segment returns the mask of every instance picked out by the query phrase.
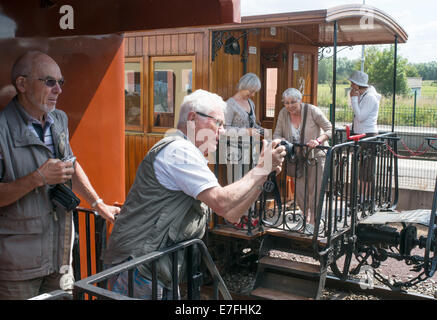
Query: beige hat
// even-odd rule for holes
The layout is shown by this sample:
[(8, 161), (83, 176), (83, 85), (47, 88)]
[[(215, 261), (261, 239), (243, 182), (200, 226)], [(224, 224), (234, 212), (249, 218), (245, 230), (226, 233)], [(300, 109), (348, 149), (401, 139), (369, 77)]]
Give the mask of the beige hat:
[(350, 81), (362, 87), (368, 87), (368, 76), (366, 73), (359, 71), (355, 70), (352, 74), (348, 79)]

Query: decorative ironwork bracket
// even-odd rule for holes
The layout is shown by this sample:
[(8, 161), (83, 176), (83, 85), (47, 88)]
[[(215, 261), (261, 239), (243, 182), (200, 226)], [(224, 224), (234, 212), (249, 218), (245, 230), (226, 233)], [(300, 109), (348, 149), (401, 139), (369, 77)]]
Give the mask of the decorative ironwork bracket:
[[(327, 58), (331, 58), (333, 55), (332, 48), (331, 46), (329, 47), (320, 47), (318, 51), (318, 60), (321, 61), (321, 60)], [(339, 50), (337, 50), (337, 54), (338, 53), (346, 49), (353, 50), (353, 46), (346, 46), (348, 47), (344, 47)]]
[[(242, 34), (236, 38), (231, 34), (231, 31), (212, 31), (212, 51), (211, 60), (214, 61), (218, 51), (223, 47), (227, 48), (230, 51), (232, 51), (232, 48), (230, 48), (235, 42), (238, 43), (239, 39), (248, 35), (250, 31), (254, 31), (257, 32), (257, 28), (252, 30), (242, 30)], [(242, 49), (242, 53), (247, 55), (246, 49)], [(233, 40), (230, 39), (234, 38)]]

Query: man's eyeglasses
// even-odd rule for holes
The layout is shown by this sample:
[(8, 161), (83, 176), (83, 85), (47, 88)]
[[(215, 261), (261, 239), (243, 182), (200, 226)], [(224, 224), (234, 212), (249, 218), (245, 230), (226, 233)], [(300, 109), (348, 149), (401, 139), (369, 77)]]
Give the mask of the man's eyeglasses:
[(201, 116), (210, 118), (215, 120), (216, 122), (216, 126), (219, 127), (223, 126), (224, 124), (224, 122), (223, 121), (216, 118), (212, 116), (205, 114), (201, 112), (197, 112), (196, 110), (196, 114), (197, 114)]
[[(48, 77), (44, 79), (40, 78), (39, 78), (36, 80), (43, 81), (47, 87), (53, 87), (58, 83), (61, 88), (65, 83), (65, 80), (63, 78), (58, 80), (55, 79), (50, 77)], [(23, 77), (27, 77), (27, 75), (20, 75)]]

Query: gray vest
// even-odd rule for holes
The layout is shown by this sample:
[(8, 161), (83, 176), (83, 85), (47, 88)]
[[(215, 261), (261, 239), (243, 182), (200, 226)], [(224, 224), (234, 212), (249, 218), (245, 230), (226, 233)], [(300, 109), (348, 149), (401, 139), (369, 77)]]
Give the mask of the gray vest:
[[(72, 227), (71, 212), (67, 213), (59, 208), (54, 208), (49, 196), (49, 186), (43, 186), (33, 190), (14, 203), (4, 207), (0, 207), (0, 280), (25, 280), (45, 276), (54, 272), (59, 272), (61, 265), (69, 265)], [(56, 110), (51, 113), (55, 123), (51, 127), (55, 150), (55, 154), (28, 129), (18, 106), (18, 102), (15, 97), (0, 113), (0, 150), (2, 154), (4, 163), (4, 174), (1, 182), (5, 183), (14, 181), (33, 172), (50, 158), (61, 158), (72, 154), (68, 140), (68, 127), (66, 114), (62, 111)]]
[[(118, 264), (130, 257), (135, 258), (189, 239), (200, 238), (204, 235), (207, 217), (206, 209), (202, 207), (201, 202), (182, 192), (169, 190), (163, 187), (156, 178), (153, 164), (158, 153), (169, 144), (177, 139), (184, 139), (178, 135), (172, 135), (161, 140), (153, 146), (138, 167), (135, 180), (112, 231), (104, 257), (105, 264)], [(171, 285), (171, 266), (169, 256), (160, 259), (157, 265), (158, 277), (159, 281), (170, 289)], [(182, 277), (185, 270), (185, 262), (183, 258), (183, 253), (180, 253), (178, 268)], [(141, 274), (150, 279), (149, 266), (145, 265), (138, 268)]]

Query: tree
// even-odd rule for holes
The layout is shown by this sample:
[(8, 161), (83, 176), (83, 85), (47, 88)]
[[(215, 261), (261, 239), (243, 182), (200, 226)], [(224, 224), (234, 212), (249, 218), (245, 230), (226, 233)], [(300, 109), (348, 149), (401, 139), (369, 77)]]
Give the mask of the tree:
[(437, 61), (432, 61), (434, 62), (420, 63), (414, 65), (416, 68), (419, 74), (423, 79), (424, 80), (437, 80)]
[(318, 82), (319, 84), (326, 83), (330, 81), (332, 81), (332, 59), (326, 58), (324, 58), (319, 61), (318, 70)]
[(406, 66), (406, 76), (409, 77), (420, 77), (420, 75), (417, 68), (414, 64), (408, 63)]
[[(342, 57), (337, 60), (337, 82), (340, 83), (346, 81), (354, 69), (355, 60), (350, 60), (346, 57)], [(318, 72), (318, 83), (328, 83), (332, 82), (333, 61), (332, 56), (328, 58), (324, 58), (319, 61)]]
[[(394, 56), (394, 46), (391, 46), (382, 50), (375, 46), (367, 46), (365, 52), (365, 57), (364, 70), (369, 76), (369, 83), (374, 85), (378, 92), (386, 96), (392, 95), (393, 91)], [(408, 60), (398, 55), (397, 58), (396, 94), (406, 94), (408, 91), (406, 76)], [(357, 61), (356, 68), (360, 68)]]
[(343, 57), (338, 59), (337, 64), (337, 80), (340, 82), (344, 82), (349, 83), (348, 80), (347, 80), (354, 70), (354, 66), (357, 62), (357, 60), (350, 60), (345, 57)]

